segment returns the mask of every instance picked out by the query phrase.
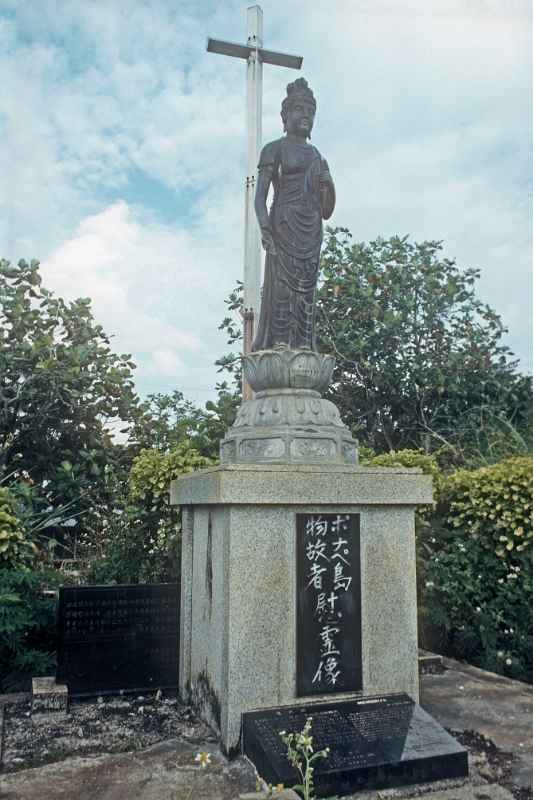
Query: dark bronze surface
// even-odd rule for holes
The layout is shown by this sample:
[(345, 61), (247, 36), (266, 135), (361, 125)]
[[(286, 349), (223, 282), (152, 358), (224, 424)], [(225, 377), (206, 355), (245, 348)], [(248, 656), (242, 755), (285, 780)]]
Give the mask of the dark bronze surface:
[[(279, 347), (315, 349), (315, 296), (323, 231), (322, 220), (330, 217), (335, 207), (335, 191), (328, 165), (316, 147), (308, 142), (313, 126), (316, 107), (315, 99), (305, 80), (301, 78), (288, 86), (281, 113), (287, 135), (263, 147), (259, 163), (255, 207), (266, 255), (264, 283), (259, 324), (253, 347), (254, 351)], [(274, 188), (274, 199), (269, 213), (266, 203), (270, 185)]]

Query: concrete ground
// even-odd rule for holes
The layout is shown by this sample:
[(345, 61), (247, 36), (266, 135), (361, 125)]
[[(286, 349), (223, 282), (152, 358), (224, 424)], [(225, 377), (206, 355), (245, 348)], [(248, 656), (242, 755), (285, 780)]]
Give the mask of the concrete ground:
[(198, 747), (172, 739), (142, 751), (118, 755), (69, 758), (61, 762), (0, 776), (0, 800), (87, 800), (234, 800), (242, 793), (254, 790), (256, 783), (254, 772), (250, 764), (241, 757), (229, 763), (212, 744), (201, 749), (211, 755), (211, 763), (203, 769), (194, 762)]
[(516, 760), (511, 765), (512, 782), (525, 787), (533, 787), (533, 686), (513, 680), (449, 659), (444, 659), (445, 671), (439, 675), (426, 675), (421, 677), (421, 705), (445, 727), (454, 730), (475, 730), (491, 740), (501, 749), (514, 754)]
[[(243, 758), (228, 762), (213, 743), (200, 745), (173, 739), (144, 750), (126, 754), (98, 756), (91, 758), (69, 758), (61, 762), (0, 776), (0, 800), (135, 800), (237, 800), (241, 794), (252, 792), (255, 787), (255, 776), (251, 765)], [(421, 704), (444, 726), (457, 731), (474, 730), (491, 739), (500, 749), (513, 753), (515, 758), (511, 765), (511, 778), (513, 783), (523, 787), (533, 787), (533, 687), (445, 659), (446, 670), (441, 673), (422, 676)], [(476, 770), (474, 782), (462, 788), (432, 787), (443, 791), (433, 800), (503, 800), (511, 797), (503, 788), (486, 786), (480, 794), (482, 780)], [(203, 770), (194, 761), (197, 750), (205, 750), (211, 754), (211, 763)], [(419, 787), (402, 792), (380, 792), (379, 797), (410, 796), (423, 793)], [(364, 793), (367, 799), (373, 793)]]

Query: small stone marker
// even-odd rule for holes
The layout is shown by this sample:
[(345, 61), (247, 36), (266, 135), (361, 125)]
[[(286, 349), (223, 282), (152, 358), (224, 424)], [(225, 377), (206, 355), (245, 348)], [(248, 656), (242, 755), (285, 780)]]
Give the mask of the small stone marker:
[(418, 661), (419, 667), (419, 672), (421, 675), (434, 674), (439, 674), (445, 671), (442, 655), (432, 653), (423, 649), (419, 649)]
[(287, 760), (286, 748), (280, 737), (280, 731), (301, 732), (308, 716), (312, 717), (312, 738), (315, 752), (329, 748), (329, 756), (314, 762), (314, 779), (317, 796), (342, 795), (361, 789), (376, 789), (451, 778), (462, 778), (468, 775), (467, 751), (450, 736), (438, 723), (407, 695), (402, 693), (343, 702), (279, 708), (243, 714), (243, 747), (245, 755), (253, 762), (262, 778), (269, 783), (290, 786), (298, 782), (298, 776)]
[(34, 677), (32, 680), (32, 703), (31, 710), (32, 720), (38, 721), (42, 719), (48, 720), (52, 717), (57, 718), (64, 718), (68, 712), (69, 700), (68, 689), (66, 685), (62, 684), (57, 684), (54, 677)]

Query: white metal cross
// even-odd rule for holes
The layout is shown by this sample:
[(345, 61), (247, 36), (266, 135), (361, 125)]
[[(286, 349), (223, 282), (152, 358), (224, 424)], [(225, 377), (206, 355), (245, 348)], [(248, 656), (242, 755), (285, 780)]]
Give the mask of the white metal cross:
[(256, 5), (247, 9), (247, 45), (208, 38), (206, 49), (210, 52), (246, 59), (247, 63), (247, 96), (246, 109), (247, 155), (247, 174), (245, 182), (245, 227), (243, 301), (244, 321), (243, 352), (250, 352), (255, 332), (255, 322), (259, 319), (260, 301), (260, 287), (262, 254), (260, 233), (254, 211), (254, 200), (257, 170), (260, 155), (262, 134), (262, 64), (267, 63), (297, 69), (301, 68), (303, 57), (263, 49), (263, 13), (260, 6)]

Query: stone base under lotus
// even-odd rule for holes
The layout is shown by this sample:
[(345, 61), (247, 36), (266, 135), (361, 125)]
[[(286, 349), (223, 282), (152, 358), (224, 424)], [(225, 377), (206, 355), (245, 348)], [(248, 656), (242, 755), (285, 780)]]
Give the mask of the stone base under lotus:
[(222, 463), (304, 463), (357, 464), (357, 444), (341, 421), (337, 410), (333, 403), (323, 399), (315, 392), (290, 392), (286, 390), (287, 394), (261, 392), (253, 399), (242, 404), (235, 423), (221, 444), (220, 455)]
[(332, 402), (320, 396), (330, 383), (335, 363), (333, 357), (308, 350), (279, 349), (252, 353), (244, 357), (243, 366), (246, 379), (256, 394), (254, 398), (243, 402), (239, 410), (234, 424), (221, 444), (220, 453), (222, 463), (261, 463), (284, 464), (296, 463), (339, 464), (358, 464), (357, 443), (342, 421), (338, 410)]

